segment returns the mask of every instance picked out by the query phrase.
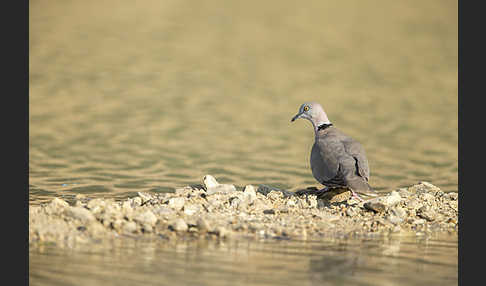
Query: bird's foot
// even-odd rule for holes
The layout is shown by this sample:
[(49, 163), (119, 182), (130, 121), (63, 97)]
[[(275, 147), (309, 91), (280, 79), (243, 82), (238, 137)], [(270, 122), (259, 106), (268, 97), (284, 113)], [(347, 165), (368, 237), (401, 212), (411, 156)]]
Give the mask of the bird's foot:
[(362, 202), (365, 201), (360, 197), (359, 196), (359, 195), (355, 193), (355, 192), (351, 190), (352, 194), (352, 198), (356, 198), (358, 200)]

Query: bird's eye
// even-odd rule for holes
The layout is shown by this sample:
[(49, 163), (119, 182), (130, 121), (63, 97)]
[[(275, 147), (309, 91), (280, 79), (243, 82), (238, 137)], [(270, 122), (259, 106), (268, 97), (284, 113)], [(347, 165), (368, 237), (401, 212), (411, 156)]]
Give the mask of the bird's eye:
[(304, 111), (308, 111), (309, 109), (308, 105), (307, 107), (306, 105), (304, 108)]

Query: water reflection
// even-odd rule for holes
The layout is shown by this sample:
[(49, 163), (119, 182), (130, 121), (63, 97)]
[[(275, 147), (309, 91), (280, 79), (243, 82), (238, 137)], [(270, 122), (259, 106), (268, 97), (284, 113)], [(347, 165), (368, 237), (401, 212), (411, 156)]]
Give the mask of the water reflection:
[(63, 285), (67, 284), (90, 285), (277, 285), (457, 285), (457, 235), (443, 235), (438, 237), (420, 239), (413, 236), (397, 236), (390, 238), (362, 239), (332, 239), (320, 241), (249, 241), (243, 240), (218, 242), (202, 240), (195, 242), (170, 242), (163, 240), (148, 241), (118, 240), (109, 245), (97, 245), (87, 248), (64, 249), (46, 245), (42, 245), (30, 249), (29, 257), (30, 283), (37, 285)]

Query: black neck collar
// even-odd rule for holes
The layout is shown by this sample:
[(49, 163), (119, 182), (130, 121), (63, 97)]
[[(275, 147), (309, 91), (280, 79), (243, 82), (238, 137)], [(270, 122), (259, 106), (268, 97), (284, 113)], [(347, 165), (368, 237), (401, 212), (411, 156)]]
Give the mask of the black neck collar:
[(333, 124), (331, 123), (327, 124), (326, 123), (319, 125), (317, 129), (317, 131), (324, 130), (331, 126), (333, 126)]

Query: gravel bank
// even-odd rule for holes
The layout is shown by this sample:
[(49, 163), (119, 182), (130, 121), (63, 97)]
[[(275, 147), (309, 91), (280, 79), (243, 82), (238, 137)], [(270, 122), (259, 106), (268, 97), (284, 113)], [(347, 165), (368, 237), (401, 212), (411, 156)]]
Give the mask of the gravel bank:
[(280, 190), (264, 185), (257, 186), (247, 185), (242, 192), (231, 185), (219, 184), (211, 175), (204, 176), (203, 185), (189, 186), (178, 189), (173, 193), (154, 194), (140, 193), (135, 197), (120, 201), (109, 199), (92, 199), (79, 197), (71, 204), (57, 197), (49, 203), (38, 206), (29, 206), (29, 243), (49, 242), (69, 246), (78, 243), (93, 243), (117, 239), (122, 237), (168, 239), (232, 239), (241, 237), (260, 239), (318, 239), (324, 237), (346, 237), (351, 236), (362, 237), (382, 235), (393, 235), (413, 232), (417, 235), (425, 235), (437, 232), (458, 232), (458, 193), (445, 193), (432, 184), (425, 182), (396, 190), (379, 197), (360, 202), (350, 197), (350, 192), (343, 189), (324, 193), (320, 193), (314, 188), (291, 192)]

